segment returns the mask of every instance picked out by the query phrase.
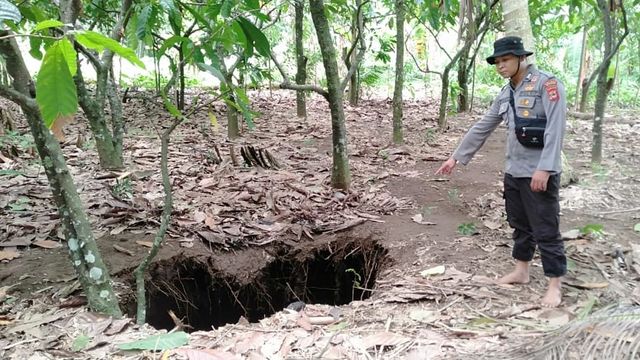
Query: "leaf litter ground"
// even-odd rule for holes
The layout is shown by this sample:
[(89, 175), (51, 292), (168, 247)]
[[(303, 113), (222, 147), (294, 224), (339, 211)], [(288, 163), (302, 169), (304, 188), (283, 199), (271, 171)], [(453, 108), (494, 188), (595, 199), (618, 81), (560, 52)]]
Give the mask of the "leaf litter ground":
[[(308, 120), (295, 118), (294, 98), (285, 92), (262, 92), (253, 94), (254, 107), (260, 112), (256, 131), (245, 131), (240, 141), (224, 141), (224, 117), (220, 103), (201, 111), (175, 133), (170, 152), (170, 165), (175, 201), (172, 224), (154, 270), (181, 259), (195, 259), (210, 273), (222, 272), (238, 284), (250, 283), (268, 264), (287, 253), (306, 258), (323, 245), (337, 252), (339, 244), (354, 243), (349, 252), (375, 245), (384, 247), (371, 297), (339, 306), (309, 304), (301, 311), (282, 309), (255, 323), (244, 319), (214, 329), (191, 332), (188, 345), (162, 354), (170, 359), (389, 358), (461, 358), (499, 351), (535, 338), (568, 322), (597, 301), (597, 307), (620, 301), (635, 303), (640, 297), (637, 287), (640, 236), (632, 230), (638, 219), (639, 145), (624, 140), (629, 133), (640, 134), (640, 125), (606, 123), (605, 163), (596, 169), (589, 165), (590, 122), (572, 119), (568, 128), (566, 151), (581, 180), (562, 190), (562, 229), (565, 233), (569, 267), (563, 303), (559, 309), (541, 309), (538, 304), (546, 283), (537, 257), (530, 285), (494, 286), (492, 279), (510, 269), (510, 231), (505, 223), (501, 186), (503, 155), (503, 132), (499, 129), (467, 168), (459, 168), (451, 179), (432, 175), (479, 113), (451, 117), (451, 128), (443, 134), (436, 131), (436, 102), (407, 102), (405, 113), (406, 145), (390, 146), (391, 108), (387, 100), (366, 100), (358, 107), (346, 107), (353, 185), (348, 193), (330, 189), (331, 151), (330, 119), (323, 99), (310, 99)], [(157, 352), (122, 352), (115, 346), (161, 332), (148, 326), (138, 327), (125, 320), (111, 320), (86, 312), (66, 252), (45, 176), (36, 161), (28, 138), (14, 137), (2, 144), (0, 255), (2, 358), (159, 358)], [(68, 128), (64, 151), (123, 304), (132, 304), (130, 268), (145, 254), (157, 228), (163, 195), (160, 184), (158, 130), (170, 121), (157, 103), (134, 99), (126, 104), (128, 134), (125, 143), (126, 174), (100, 171), (97, 156), (81, 116)], [(277, 170), (243, 166), (242, 145), (268, 151), (280, 166)], [(589, 224), (599, 230), (587, 235), (578, 230)]]

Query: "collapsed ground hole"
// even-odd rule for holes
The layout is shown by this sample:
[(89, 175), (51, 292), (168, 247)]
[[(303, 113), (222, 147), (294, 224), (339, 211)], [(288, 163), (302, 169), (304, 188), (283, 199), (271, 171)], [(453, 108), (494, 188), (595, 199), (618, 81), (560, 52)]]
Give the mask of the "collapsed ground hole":
[[(231, 323), (236, 323), (242, 316), (251, 322), (255, 322), (276, 312), (297, 301), (313, 304), (343, 305), (355, 300), (363, 300), (370, 297), (380, 270), (388, 262), (387, 250), (374, 241), (347, 241), (341, 240), (322, 245), (322, 247), (308, 250), (296, 250), (285, 253), (269, 263), (249, 283), (240, 281), (234, 276), (212, 266), (201, 259), (178, 256), (155, 264), (150, 270), (150, 276), (147, 282), (147, 323), (159, 329), (171, 329), (176, 326), (169, 313), (171, 312), (191, 328), (186, 331), (207, 330)], [(135, 304), (129, 304), (130, 315), (134, 315)]]

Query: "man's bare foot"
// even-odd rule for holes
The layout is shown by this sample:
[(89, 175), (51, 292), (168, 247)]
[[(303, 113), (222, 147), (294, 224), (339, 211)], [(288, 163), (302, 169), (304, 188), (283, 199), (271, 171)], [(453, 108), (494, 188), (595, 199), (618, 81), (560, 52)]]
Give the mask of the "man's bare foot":
[(549, 278), (549, 283), (548, 288), (541, 302), (544, 307), (551, 307), (551, 308), (559, 306), (561, 302), (562, 297), (561, 286), (561, 277), (556, 277), (554, 278)]
[(500, 278), (496, 282), (499, 284), (515, 284), (513, 283), (525, 284), (529, 282), (529, 262), (524, 261), (516, 260), (516, 264), (514, 270), (508, 274)]

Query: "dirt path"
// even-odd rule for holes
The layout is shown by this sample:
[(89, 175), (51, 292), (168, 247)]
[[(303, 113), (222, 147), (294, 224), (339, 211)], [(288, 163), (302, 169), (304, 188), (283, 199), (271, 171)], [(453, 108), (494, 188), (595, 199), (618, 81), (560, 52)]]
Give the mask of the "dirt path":
[[(278, 92), (274, 97), (256, 95), (256, 107), (263, 113), (257, 131), (245, 134), (244, 143), (273, 151), (286, 166), (280, 170), (249, 169), (209, 163), (213, 146), (226, 156), (231, 145), (207, 135), (209, 118), (205, 115), (186, 125), (174, 141), (172, 166), (177, 199), (174, 226), (150, 275), (153, 325), (170, 330), (175, 325), (167, 313), (171, 310), (197, 330), (217, 329), (191, 333), (190, 347), (255, 358), (303, 358), (318, 356), (326, 358), (462, 358), (505, 348), (568, 322), (597, 299), (602, 306), (620, 298), (637, 299), (631, 245), (639, 239), (632, 229), (638, 212), (626, 211), (639, 202), (632, 187), (639, 181), (637, 145), (620, 149), (614, 140), (622, 125), (610, 124), (610, 156), (598, 172), (586, 166), (588, 153), (581, 147), (589, 124), (571, 122), (567, 148), (582, 177), (582, 184), (563, 190), (562, 231), (597, 224), (605, 228), (595, 236), (582, 236), (566, 242), (570, 262), (564, 301), (558, 310), (544, 310), (537, 306), (546, 282), (537, 256), (530, 285), (494, 286), (491, 280), (511, 267), (511, 233), (504, 220), (501, 193), (504, 145), (502, 130), (497, 131), (468, 167), (459, 166), (451, 178), (432, 175), (478, 114), (450, 118), (451, 129), (443, 134), (435, 132), (435, 104), (408, 103), (406, 109), (406, 145), (389, 146), (390, 105), (380, 101), (364, 101), (360, 107), (346, 109), (354, 185), (348, 196), (327, 188), (330, 165), (330, 130), (324, 103), (314, 99), (308, 120), (292, 119), (293, 99)], [(26, 340), (35, 342), (40, 353), (69, 352), (72, 341), (81, 331), (103, 339), (109, 346), (88, 348), (83, 357), (140, 358), (137, 354), (117, 352), (113, 345), (157, 331), (149, 328), (115, 331), (107, 338), (80, 320), (82, 300), (64, 249), (32, 246), (19, 247), (20, 257), (0, 265), (2, 297), (2, 315), (9, 321), (0, 341), (5, 355), (17, 359), (34, 348), (11, 345)], [(117, 203), (106, 191), (114, 182), (96, 169), (95, 153), (68, 145), (65, 149), (99, 235), (99, 246), (114, 277), (124, 308), (133, 315), (130, 270), (148, 250), (145, 246), (153, 237), (160, 194), (156, 176), (134, 180), (133, 192), (144, 196)], [(55, 214), (47, 199), (46, 181), (26, 166), (27, 180), (5, 182), (5, 209), (22, 204), (26, 210), (12, 213), (5, 241), (38, 237), (40, 233), (23, 224), (40, 220), (48, 238), (56, 238)], [(129, 160), (136, 172), (157, 169), (156, 143), (141, 123), (133, 123), (130, 132)], [(56, 319), (15, 331), (27, 319), (40, 317), (53, 306)], [(51, 347), (42, 334), (68, 324), (68, 334), (60, 333), (61, 345)], [(308, 304), (304, 312), (288, 312), (281, 309), (300, 298)], [(142, 105), (138, 112), (149, 118), (155, 113)], [(314, 322), (332, 315), (329, 326)], [(627, 258), (624, 267), (612, 252)], [(343, 224), (359, 224), (342, 229)]]

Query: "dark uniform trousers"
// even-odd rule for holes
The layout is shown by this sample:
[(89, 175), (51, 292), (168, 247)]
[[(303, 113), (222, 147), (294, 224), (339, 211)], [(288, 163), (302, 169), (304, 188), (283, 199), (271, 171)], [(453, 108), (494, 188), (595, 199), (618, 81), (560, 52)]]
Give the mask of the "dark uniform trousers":
[(540, 252), (545, 276), (550, 277), (558, 277), (566, 274), (566, 258), (564, 254), (564, 246), (559, 229), (559, 195), (560, 175), (556, 174), (549, 177), (546, 192), (533, 192), (530, 187), (531, 178), (517, 178), (505, 173), (504, 184), (504, 196), (508, 223), (514, 230), (513, 234), (514, 244), (512, 255), (515, 259), (523, 261), (532, 261), (537, 246)]

